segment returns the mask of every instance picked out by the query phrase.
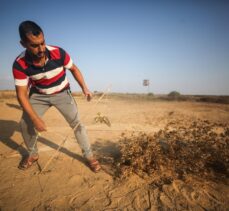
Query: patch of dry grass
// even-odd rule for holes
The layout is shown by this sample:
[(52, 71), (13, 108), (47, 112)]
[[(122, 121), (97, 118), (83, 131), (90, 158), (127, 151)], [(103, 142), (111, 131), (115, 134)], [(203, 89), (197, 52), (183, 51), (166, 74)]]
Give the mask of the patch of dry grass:
[[(108, 96), (108, 98), (123, 100), (128, 100), (133, 101), (137, 100), (146, 101), (181, 101), (200, 102), (214, 103), (225, 104), (229, 104), (229, 96), (221, 96), (195, 95), (181, 95), (183, 94), (173, 96), (169, 95), (155, 95), (151, 93), (146, 94), (130, 93), (109, 93)], [(96, 93), (95, 96), (99, 95), (102, 93)]]
[(12, 90), (4, 90), (0, 91), (0, 98), (1, 100), (6, 99), (16, 98), (16, 92)]
[[(174, 96), (164, 95), (155, 95), (152, 93), (145, 94), (131, 93), (108, 93), (106, 97), (111, 99), (128, 100), (133, 101), (131, 100), (151, 101), (184, 101), (199, 102), (214, 103), (225, 104), (229, 104), (229, 96), (221, 96), (193, 95), (182, 95), (182, 94)], [(13, 90), (1, 90), (0, 93), (0, 99), (7, 99), (16, 98), (16, 92)], [(72, 95), (77, 98), (84, 97), (84, 95), (80, 92), (72, 92)], [(94, 98), (99, 98), (104, 93), (100, 92), (97, 91), (93, 93)]]

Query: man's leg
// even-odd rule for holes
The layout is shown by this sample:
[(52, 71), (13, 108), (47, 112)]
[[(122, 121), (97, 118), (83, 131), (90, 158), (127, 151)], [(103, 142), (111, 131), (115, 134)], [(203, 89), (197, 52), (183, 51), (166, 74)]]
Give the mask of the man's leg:
[(82, 151), (84, 156), (88, 159), (92, 158), (93, 156), (91, 149), (90, 143), (87, 135), (86, 130), (82, 123), (80, 122), (78, 113), (77, 106), (72, 96), (69, 91), (65, 91), (60, 93), (59, 93), (52, 97), (51, 102), (62, 114), (66, 120), (72, 128), (75, 128), (74, 133), (77, 141)]
[[(34, 126), (31, 120), (26, 112), (23, 112), (22, 118), (20, 123), (21, 127), (22, 135), (26, 146), (28, 150), (29, 156), (33, 156), (38, 154), (37, 144), (37, 140), (38, 136), (34, 128)], [(50, 106), (49, 100), (48, 96), (46, 96), (38, 94), (33, 94), (29, 99), (32, 106), (34, 110), (40, 117), (47, 111)]]

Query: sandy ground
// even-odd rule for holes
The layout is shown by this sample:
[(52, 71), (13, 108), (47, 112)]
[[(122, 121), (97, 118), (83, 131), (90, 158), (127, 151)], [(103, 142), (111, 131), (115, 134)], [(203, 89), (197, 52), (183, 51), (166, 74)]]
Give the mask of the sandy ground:
[[(127, 134), (133, 131), (144, 131), (150, 135), (165, 127), (169, 120), (173, 119), (196, 120), (200, 119), (220, 123), (229, 123), (229, 105), (209, 103), (185, 102), (169, 102), (109, 99), (105, 98), (96, 106), (96, 99), (90, 102), (76, 98), (82, 121), (86, 127), (94, 151), (102, 163), (103, 170), (96, 174), (90, 171), (81, 155), (79, 147), (75, 140), (72, 132), (63, 118), (54, 107), (50, 109), (43, 118), (48, 127), (48, 131), (42, 134), (38, 141), (39, 153), (40, 157), (39, 162), (26, 171), (22, 171), (17, 168), (22, 156), (26, 152), (20, 132), (19, 123), (22, 111), (15, 99), (1, 99), (0, 104), (0, 204), (0, 210), (96, 210), (229, 210), (229, 181), (206, 183), (199, 178), (191, 179), (185, 183), (180, 180), (173, 181), (172, 184), (166, 185), (159, 189), (150, 187), (146, 181), (135, 174), (124, 181), (113, 178), (113, 169), (102, 158), (107, 155), (116, 157), (118, 153), (117, 144), (123, 132)], [(70, 132), (69, 138), (58, 154), (43, 173), (39, 173), (51, 156), (55, 153), (58, 146)], [(95, 123), (94, 119), (98, 112), (108, 117), (111, 123), (111, 128), (104, 124)], [(189, 193), (190, 185), (196, 192)]]

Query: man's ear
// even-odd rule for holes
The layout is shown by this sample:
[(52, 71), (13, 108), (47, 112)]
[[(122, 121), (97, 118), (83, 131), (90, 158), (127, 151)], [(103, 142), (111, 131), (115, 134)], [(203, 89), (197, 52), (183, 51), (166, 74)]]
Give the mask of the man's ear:
[(26, 47), (26, 46), (25, 42), (21, 40), (20, 43), (25, 49)]

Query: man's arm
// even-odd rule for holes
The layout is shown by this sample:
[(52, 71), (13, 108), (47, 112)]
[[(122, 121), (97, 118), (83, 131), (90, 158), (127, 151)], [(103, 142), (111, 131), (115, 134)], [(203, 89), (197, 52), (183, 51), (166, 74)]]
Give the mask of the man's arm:
[(16, 91), (18, 100), (23, 109), (29, 116), (35, 127), (37, 131), (42, 132), (42, 131), (46, 131), (46, 127), (44, 122), (42, 120), (33, 109), (29, 101), (28, 96), (28, 90), (27, 86), (16, 86)]
[(84, 94), (87, 98), (88, 101), (90, 101), (92, 97), (92, 94), (87, 87), (85, 82), (83, 76), (80, 71), (74, 63), (70, 69), (69, 69), (74, 77), (75, 79), (78, 83), (82, 90)]

